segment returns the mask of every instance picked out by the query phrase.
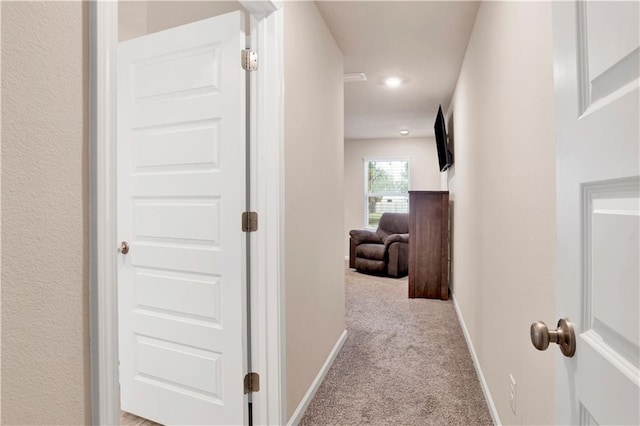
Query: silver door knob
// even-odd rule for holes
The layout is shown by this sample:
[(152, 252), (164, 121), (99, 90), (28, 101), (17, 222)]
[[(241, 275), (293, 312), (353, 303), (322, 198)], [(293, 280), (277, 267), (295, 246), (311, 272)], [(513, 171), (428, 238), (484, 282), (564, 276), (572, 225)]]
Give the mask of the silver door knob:
[(129, 248), (129, 244), (127, 241), (123, 241), (120, 246), (119, 248), (119, 252), (126, 255), (129, 251), (130, 247)]
[(574, 327), (571, 321), (566, 318), (558, 320), (558, 328), (555, 330), (549, 330), (548, 326), (543, 321), (537, 321), (531, 324), (530, 330), (531, 340), (534, 347), (539, 350), (543, 351), (547, 349), (550, 342), (558, 344), (563, 354), (568, 357), (573, 357), (576, 347), (576, 341)]

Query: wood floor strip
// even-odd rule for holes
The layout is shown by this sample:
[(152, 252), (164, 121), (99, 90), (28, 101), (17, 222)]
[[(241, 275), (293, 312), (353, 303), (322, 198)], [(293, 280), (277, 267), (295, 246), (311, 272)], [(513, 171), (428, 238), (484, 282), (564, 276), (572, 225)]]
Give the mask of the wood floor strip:
[(123, 411), (122, 410), (120, 420), (120, 426), (163, 426), (150, 420), (145, 419)]

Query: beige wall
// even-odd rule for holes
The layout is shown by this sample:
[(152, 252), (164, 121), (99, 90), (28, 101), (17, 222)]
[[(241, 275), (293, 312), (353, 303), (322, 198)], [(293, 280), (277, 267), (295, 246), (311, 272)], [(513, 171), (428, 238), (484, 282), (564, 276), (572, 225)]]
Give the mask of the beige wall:
[[(455, 165), (450, 174), (449, 187), (454, 204), (453, 291), (472, 340), (500, 417), (504, 424), (552, 424), (554, 420), (556, 351), (537, 352), (529, 342), (529, 324), (539, 319), (553, 325), (555, 318), (556, 253), (555, 168), (555, 142), (553, 128), (553, 77), (550, 3), (482, 2), (458, 81), (453, 102)], [(509, 374), (513, 374), (517, 383), (516, 414), (512, 413), (508, 400)]]
[(118, 41), (123, 41), (151, 33), (167, 29), (238, 10), (245, 10), (238, 1), (118, 1), (119, 27)]
[(2, 391), (2, 424), (88, 424), (90, 419), (88, 300), (88, 210), (87, 141), (88, 21), (87, 6), (77, 2), (2, 2), (2, 168)]
[(148, 34), (147, 23), (147, 11), (149, 2), (145, 1), (118, 1), (118, 40), (122, 41)]
[(285, 141), (285, 182), (286, 342), (287, 410), (289, 417), (299, 404), (345, 327), (343, 233), (343, 63), (342, 54), (313, 2), (287, 2), (284, 9)]
[(349, 255), (349, 231), (353, 229), (362, 229), (364, 225), (364, 167), (363, 158), (410, 158), (410, 190), (439, 190), (441, 181), (434, 138), (399, 138), (397, 139), (376, 139), (366, 140), (362, 139), (346, 140), (344, 148), (344, 186), (345, 206), (344, 217), (345, 225), (343, 235), (345, 255)]

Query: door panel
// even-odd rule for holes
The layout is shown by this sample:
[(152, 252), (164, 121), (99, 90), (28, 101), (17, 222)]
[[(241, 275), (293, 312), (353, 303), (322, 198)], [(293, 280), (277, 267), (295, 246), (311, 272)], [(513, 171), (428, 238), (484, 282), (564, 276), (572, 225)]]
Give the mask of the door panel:
[(594, 2), (579, 1), (576, 6), (577, 42), (577, 56), (578, 76), (580, 87), (580, 95), (584, 102), (582, 112), (584, 112), (595, 102), (613, 94), (619, 89), (632, 82), (640, 76), (640, 48), (638, 44), (638, 16), (640, 16), (640, 2), (622, 2), (618, 5), (613, 7), (605, 2)]
[(164, 424), (243, 424), (245, 414), (244, 377), (244, 239), (240, 219), (245, 206), (245, 79), (240, 64), (240, 54), (244, 41), (242, 12), (227, 14), (120, 43), (118, 54), (118, 239), (129, 241), (130, 253), (120, 255), (118, 281), (121, 406), (124, 411)]
[(211, 120), (194, 123), (183, 123), (179, 125), (166, 126), (154, 129), (145, 129), (134, 133), (133, 148), (133, 162), (134, 172), (152, 171), (160, 169), (177, 171), (198, 169), (207, 170), (217, 170), (219, 155), (219, 122), (216, 118)]
[(553, 4), (555, 104), (557, 142), (558, 264), (558, 317), (569, 317), (576, 324), (577, 346), (574, 358), (558, 357), (556, 420), (558, 424), (640, 424), (640, 318), (638, 313), (640, 309), (640, 156), (639, 146), (640, 56), (640, 11), (638, 2), (557, 2)]
[[(577, 357), (576, 392), (582, 411), (589, 414), (598, 424), (639, 424), (640, 376), (639, 325), (640, 271), (637, 263), (640, 258), (640, 216), (639, 179), (634, 177), (583, 186), (584, 225), (583, 232), (584, 259), (583, 304), (584, 326), (579, 337), (580, 353)], [(604, 402), (601, 398), (609, 396)]]
[(219, 325), (221, 317), (220, 294), (220, 280), (218, 276), (210, 275), (199, 275), (191, 273), (147, 270), (138, 268), (134, 277), (133, 285), (135, 294), (134, 299), (137, 306), (162, 313), (187, 316), (194, 319)]

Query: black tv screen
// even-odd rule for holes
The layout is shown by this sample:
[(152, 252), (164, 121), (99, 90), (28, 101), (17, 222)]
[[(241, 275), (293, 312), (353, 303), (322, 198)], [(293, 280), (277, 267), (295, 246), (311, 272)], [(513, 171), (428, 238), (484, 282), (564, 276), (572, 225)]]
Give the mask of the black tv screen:
[(444, 172), (452, 165), (452, 155), (448, 148), (448, 144), (447, 137), (444, 114), (440, 105), (439, 107), (434, 127), (434, 128), (440, 171)]

